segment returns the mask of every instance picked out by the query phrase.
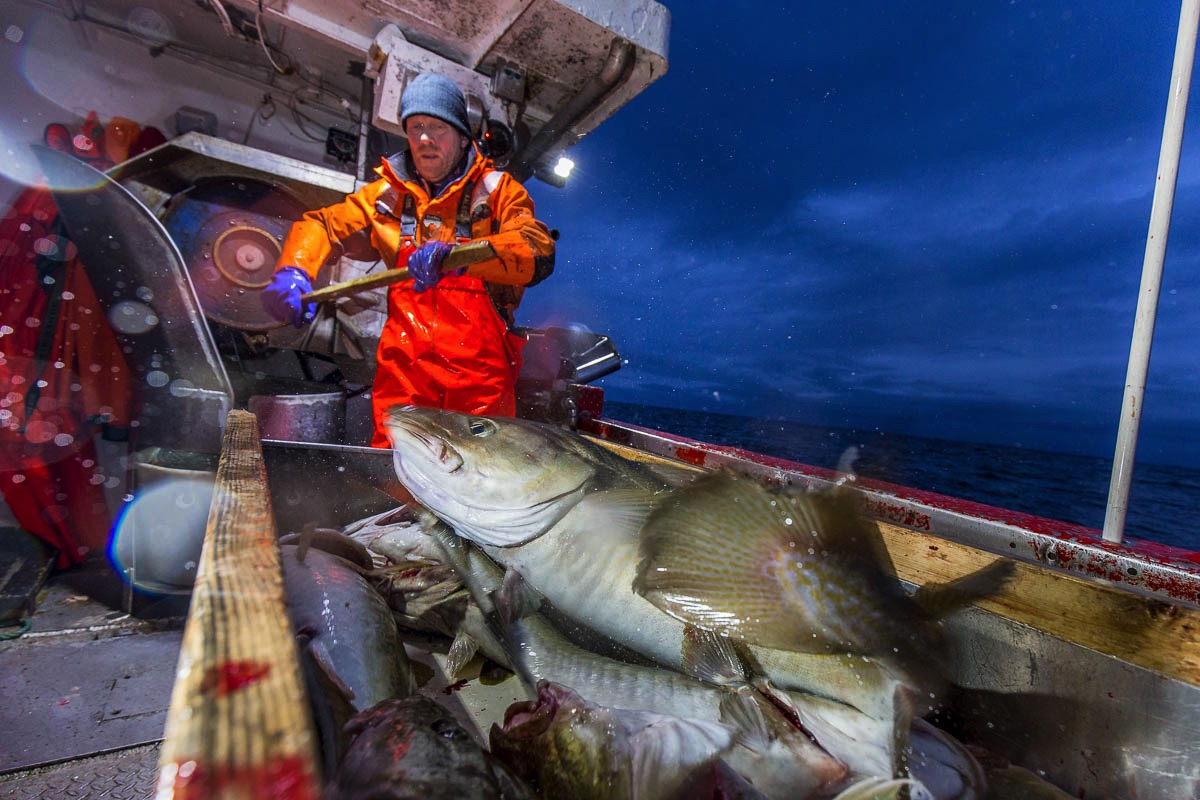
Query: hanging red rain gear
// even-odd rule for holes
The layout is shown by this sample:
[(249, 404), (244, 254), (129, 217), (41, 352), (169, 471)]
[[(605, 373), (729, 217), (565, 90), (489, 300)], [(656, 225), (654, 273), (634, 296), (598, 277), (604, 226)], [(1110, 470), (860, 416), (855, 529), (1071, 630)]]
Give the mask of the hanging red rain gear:
[(130, 374), (119, 345), (63, 226), (51, 195), (45, 189), (31, 188), (22, 193), (0, 221), (0, 388), (0, 490), (19, 525), (58, 548), (60, 568), (81, 562), (89, 550), (105, 548), (112, 520), (103, 493), (104, 476), (97, 473), (93, 434), (99, 425), (110, 431), (127, 431), (130, 424)]
[(379, 342), (372, 400), (375, 420), (374, 447), (390, 447), (382, 422), (389, 407), (409, 404), (478, 414), (511, 416), (515, 415), (515, 386), (525, 339), (513, 331), (513, 314), (526, 287), (544, 280), (553, 270), (555, 246), (548, 228), (534, 217), (534, 205), (526, 189), (508, 174), (498, 170), (471, 144), (466, 170), (435, 198), (431, 199), (405, 153), (384, 160), (376, 171), (381, 177), (332, 206), (309, 212), (292, 225), (276, 267), (297, 266), (314, 278), (326, 260), (365, 238), (387, 268), (406, 265), (408, 255), (425, 241), (462, 242), (486, 239), (497, 256), (469, 267), (463, 275), (448, 274), (431, 290), (417, 294), (410, 279), (388, 287), (388, 314)]

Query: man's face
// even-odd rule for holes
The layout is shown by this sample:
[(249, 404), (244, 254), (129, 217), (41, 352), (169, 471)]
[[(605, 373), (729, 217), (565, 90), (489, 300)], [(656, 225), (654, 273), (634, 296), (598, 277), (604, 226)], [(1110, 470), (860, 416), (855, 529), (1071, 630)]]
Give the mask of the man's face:
[(446, 122), (434, 117), (417, 114), (406, 119), (405, 129), (414, 163), (418, 174), (427, 181), (435, 183), (445, 178), (457, 163), (467, 143), (466, 138)]

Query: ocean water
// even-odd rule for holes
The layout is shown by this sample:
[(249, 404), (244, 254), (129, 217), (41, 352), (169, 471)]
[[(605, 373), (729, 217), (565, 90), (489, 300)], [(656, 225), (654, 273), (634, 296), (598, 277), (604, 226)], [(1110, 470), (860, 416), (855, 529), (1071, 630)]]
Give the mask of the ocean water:
[[(604, 414), (610, 418), (715, 444), (734, 446), (810, 465), (833, 469), (849, 446), (859, 448), (854, 471), (861, 476), (1098, 529), (1103, 527), (1112, 462), (1103, 458), (1043, 451), (1026, 448), (934, 439), (875, 432), (815, 427), (791, 421), (757, 419), (721, 414), (660, 408), (605, 400)], [(1200, 503), (1200, 470), (1149, 464), (1136, 464), (1124, 536), (1154, 541), (1194, 551), (1200, 550), (1200, 533), (1193, 507)]]

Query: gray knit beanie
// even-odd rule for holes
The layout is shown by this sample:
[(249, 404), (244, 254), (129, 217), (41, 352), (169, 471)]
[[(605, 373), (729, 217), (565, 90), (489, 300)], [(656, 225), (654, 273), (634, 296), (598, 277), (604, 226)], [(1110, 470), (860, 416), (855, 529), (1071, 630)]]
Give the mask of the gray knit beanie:
[(464, 136), (470, 138), (469, 120), (464, 95), (456, 83), (441, 75), (434, 73), (422, 73), (413, 78), (404, 89), (401, 99), (400, 107), (401, 113), (400, 117), (401, 125), (405, 126), (408, 118), (413, 115), (425, 115), (437, 118), (449, 124)]

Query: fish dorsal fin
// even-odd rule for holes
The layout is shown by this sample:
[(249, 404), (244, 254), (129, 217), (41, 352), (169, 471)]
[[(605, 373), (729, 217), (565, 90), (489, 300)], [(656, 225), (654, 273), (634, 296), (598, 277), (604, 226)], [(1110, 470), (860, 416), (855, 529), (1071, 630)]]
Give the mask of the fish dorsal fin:
[(309, 549), (316, 549), (340, 557), (349, 563), (365, 571), (374, 569), (375, 565), (367, 546), (339, 530), (319, 527), (312, 523), (307, 523), (300, 533), (287, 534), (279, 538), (279, 545), (292, 544), (296, 546), (296, 557), (298, 562), (304, 563)]

